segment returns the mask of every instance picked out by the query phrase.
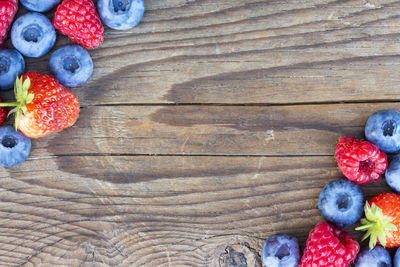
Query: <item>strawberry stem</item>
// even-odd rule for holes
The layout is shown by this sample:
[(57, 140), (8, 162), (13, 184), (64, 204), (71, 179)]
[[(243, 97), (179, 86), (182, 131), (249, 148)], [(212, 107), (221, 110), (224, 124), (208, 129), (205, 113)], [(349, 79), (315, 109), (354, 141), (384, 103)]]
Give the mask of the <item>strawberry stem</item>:
[(0, 103), (0, 107), (14, 107), (19, 106), (22, 104), (19, 102), (12, 102), (10, 103)]

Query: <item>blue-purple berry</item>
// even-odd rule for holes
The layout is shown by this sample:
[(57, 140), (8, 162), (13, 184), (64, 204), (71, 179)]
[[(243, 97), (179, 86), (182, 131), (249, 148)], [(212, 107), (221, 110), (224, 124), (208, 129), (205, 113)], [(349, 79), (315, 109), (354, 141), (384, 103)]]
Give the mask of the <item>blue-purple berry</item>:
[(30, 12), (18, 18), (14, 23), (11, 30), (11, 40), (13, 45), (19, 52), (25, 56), (30, 57), (40, 57), (44, 55), (54, 46), (56, 39), (56, 35), (55, 30), (53, 26), (48, 18), (42, 14), (35, 12)]
[(20, 164), (26, 160), (30, 153), (31, 149), (31, 140), (20, 132), (20, 131), (11, 126), (0, 126), (0, 165), (7, 167), (11, 167), (16, 166)]
[(366, 247), (360, 251), (355, 262), (355, 267), (392, 267), (392, 261), (391, 257), (389, 253), (386, 249), (381, 246), (377, 246), (371, 250), (367, 247)]
[(58, 81), (65, 86), (70, 87), (75, 87), (83, 84), (89, 79), (93, 72), (93, 62), (91, 57), (89, 53), (83, 48), (77, 45), (68, 45), (58, 49), (51, 55), (50, 60), (50, 69), (53, 74)]
[(60, 3), (61, 0), (20, 0), (20, 3), (27, 9), (31, 11), (42, 12), (46, 12), (53, 8), (53, 7), (59, 3)]
[(23, 57), (17, 50), (8, 48), (0, 48), (0, 90), (8, 90), (13, 88), (17, 76), (21, 76), (25, 71), (25, 62)]
[(294, 237), (288, 235), (282, 234), (278, 234), (272, 236), (267, 239), (263, 247), (262, 254), (262, 259), (265, 266), (272, 267), (297, 267), (299, 263), (300, 259), (300, 250), (298, 240)]
[(99, 0), (97, 5), (98, 7), (99, 14), (104, 24), (113, 29), (120, 30), (126, 30), (130, 29), (134, 27), (139, 23), (143, 16), (145, 8), (143, 0)]
[(374, 144), (382, 151), (386, 153), (392, 153), (396, 152), (400, 150), (400, 112), (393, 110), (382, 110), (377, 112), (370, 116), (366, 124), (365, 131), (365, 136), (367, 140)]
[(389, 163), (387, 170), (386, 168), (385, 177), (386, 181), (389, 186), (395, 191), (399, 193), (400, 193), (400, 154), (398, 154), (393, 157)]
[(365, 202), (365, 196), (361, 186), (347, 179), (341, 179), (332, 182), (325, 186), (319, 196), (318, 207), (323, 217), (328, 221), (339, 226), (347, 226), (356, 223), (361, 218)]

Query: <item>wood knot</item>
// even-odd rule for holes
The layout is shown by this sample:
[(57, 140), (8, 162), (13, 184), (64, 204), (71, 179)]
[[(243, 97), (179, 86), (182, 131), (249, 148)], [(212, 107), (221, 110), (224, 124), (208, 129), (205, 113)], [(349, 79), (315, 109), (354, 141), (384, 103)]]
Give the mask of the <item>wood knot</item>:
[(246, 242), (237, 244), (227, 246), (224, 253), (220, 254), (220, 258), (219, 263), (220, 267), (262, 267), (260, 254)]

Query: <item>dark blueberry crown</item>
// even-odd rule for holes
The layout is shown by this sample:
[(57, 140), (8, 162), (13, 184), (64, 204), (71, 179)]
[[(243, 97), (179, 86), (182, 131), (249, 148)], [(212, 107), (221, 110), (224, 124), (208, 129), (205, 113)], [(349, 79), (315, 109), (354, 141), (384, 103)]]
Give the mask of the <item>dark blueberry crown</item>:
[(17, 145), (17, 141), (14, 137), (6, 135), (2, 138), (1, 143), (4, 147), (11, 148), (15, 147)]
[(387, 120), (389, 121), (385, 121), (382, 126), (383, 135), (386, 136), (393, 136), (394, 131), (396, 128), (396, 122), (392, 120)]
[(112, 0), (114, 11), (117, 13), (121, 13), (125, 12), (130, 9), (130, 8), (132, 1), (130, 0)]
[(339, 210), (347, 210), (351, 204), (351, 199), (348, 194), (344, 193), (340, 193), (339, 195), (338, 193), (336, 200), (336, 204)]
[(42, 35), (42, 31), (40, 26), (35, 24), (33, 24), (24, 28), (23, 33), (23, 38), (28, 42), (38, 42)]
[(63, 68), (66, 70), (72, 72), (70, 73), (75, 73), (76, 70), (80, 68), (80, 63), (78, 59), (74, 56), (68, 56), (63, 58)]
[(275, 254), (275, 258), (276, 257), (280, 260), (284, 258), (285, 257), (290, 255), (290, 251), (288, 246), (287, 244), (283, 244), (283, 245), (279, 247), (279, 248)]

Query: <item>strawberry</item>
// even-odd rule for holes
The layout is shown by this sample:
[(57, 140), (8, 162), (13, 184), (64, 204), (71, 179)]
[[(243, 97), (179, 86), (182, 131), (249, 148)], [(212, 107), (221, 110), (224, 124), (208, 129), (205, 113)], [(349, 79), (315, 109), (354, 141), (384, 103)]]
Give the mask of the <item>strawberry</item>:
[(362, 224), (363, 225), (355, 229), (360, 230), (367, 231), (362, 240), (369, 238), (370, 236), (369, 245), (371, 249), (379, 242), (383, 247), (395, 247), (400, 245), (400, 195), (395, 193), (390, 192), (380, 194), (374, 197), (366, 203), (364, 209), (366, 218), (361, 220)]
[(10, 27), (14, 17), (18, 9), (18, 0), (0, 0), (0, 47), (4, 42), (7, 36), (8, 31)]
[(53, 22), (54, 27), (74, 41), (82, 45), (87, 48), (96, 48), (104, 41), (104, 29), (94, 4), (92, 0), (64, 0), (58, 7)]
[(370, 182), (379, 180), (381, 176), (385, 171), (388, 165), (386, 154), (382, 152), (374, 145), (366, 141), (360, 141), (353, 137), (342, 137), (336, 147), (336, 157), (339, 167), (347, 178), (352, 181), (359, 184), (366, 184)]
[(320, 222), (310, 233), (306, 245), (303, 256), (301, 260), (300, 267), (311, 267), (315, 266), (334, 267), (346, 267), (355, 260), (360, 247), (357, 241), (355, 241), (352, 235), (346, 232), (342, 228), (330, 224), (326, 222)]
[(13, 103), (0, 103), (0, 106), (17, 106), (10, 112), (15, 112), (15, 127), (17, 128), (27, 136), (32, 138), (36, 138), (45, 136), (71, 126), (75, 123), (79, 115), (80, 108), (78, 100), (72, 92), (62, 86), (56, 79), (49, 75), (35, 72), (28, 72), (15, 82), (15, 91), (17, 102)]

